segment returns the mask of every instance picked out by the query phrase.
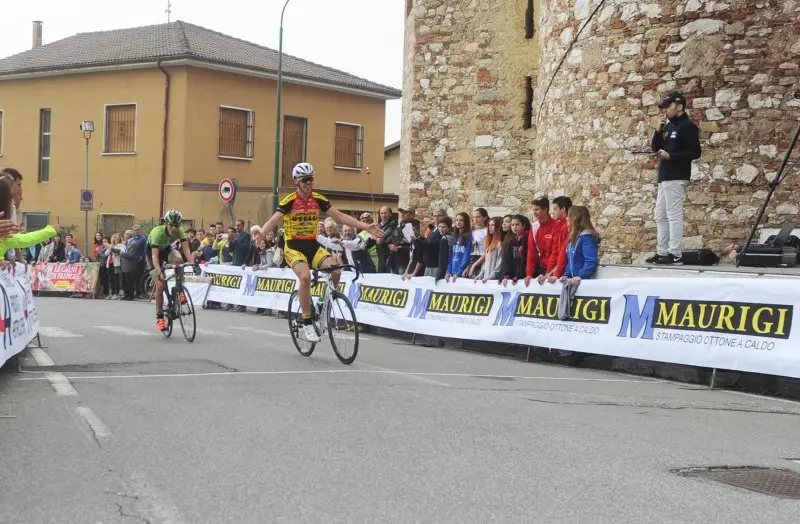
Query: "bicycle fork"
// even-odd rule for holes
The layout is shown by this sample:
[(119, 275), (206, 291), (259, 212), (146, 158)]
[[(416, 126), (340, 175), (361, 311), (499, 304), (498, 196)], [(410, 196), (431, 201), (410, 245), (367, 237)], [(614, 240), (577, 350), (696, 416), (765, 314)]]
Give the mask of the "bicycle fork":
[(316, 315), (315, 323), (317, 332), (321, 337), (326, 331), (326, 325), (325, 320), (327, 317), (327, 309), (329, 306), (329, 302), (324, 295), (322, 301), (317, 303), (313, 305)]

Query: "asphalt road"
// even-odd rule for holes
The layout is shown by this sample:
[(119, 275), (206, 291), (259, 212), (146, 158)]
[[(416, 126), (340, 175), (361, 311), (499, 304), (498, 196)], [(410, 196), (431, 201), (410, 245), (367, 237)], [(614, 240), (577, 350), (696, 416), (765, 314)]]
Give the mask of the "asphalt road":
[(350, 368), (340, 364), (326, 342), (309, 358), (300, 356), (293, 347), (284, 321), (245, 313), (198, 311), (201, 330), (194, 344), (186, 343), (178, 331), (169, 341), (154, 331), (153, 309), (149, 304), (55, 298), (37, 300), (45, 348), (24, 353), (24, 372), (0, 374), (0, 523), (212, 523), (543, 522), (591, 523), (798, 522), (800, 503), (675, 474), (675, 468), (727, 465), (763, 465), (800, 470), (800, 464), (786, 459), (800, 456), (800, 404), (633, 376), (536, 364), (460, 351), (419, 347), (370, 335), (363, 337), (358, 360)]

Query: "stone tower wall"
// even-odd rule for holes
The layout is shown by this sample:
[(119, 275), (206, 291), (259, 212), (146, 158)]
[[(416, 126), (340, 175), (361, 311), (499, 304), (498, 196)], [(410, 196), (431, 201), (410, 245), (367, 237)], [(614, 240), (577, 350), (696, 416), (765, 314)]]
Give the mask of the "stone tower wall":
[(469, 211), (479, 206), (487, 207), (492, 214), (529, 209), (535, 191), (533, 154), (535, 139), (535, 129), (523, 129), (526, 94), (526, 77), (535, 78), (537, 38), (526, 39), (525, 28), (526, 2), (514, 0), (408, 0), (410, 9), (406, 21), (403, 116), (403, 136), (401, 146), (401, 182), (408, 190), (407, 195), (401, 195), (401, 203), (414, 204), (423, 215), (442, 207), (452, 212)]
[[(536, 0), (536, 37), (524, 38), (525, 0), (408, 0), (401, 155), (404, 187), (401, 203), (416, 205), (423, 214), (441, 206), (453, 212), (486, 205), (493, 214), (509, 211), (529, 212), (533, 196), (569, 194), (577, 204), (588, 204), (604, 238), (602, 253), (603, 262), (638, 262), (655, 247), (655, 224), (652, 218), (657, 179), (655, 161), (625, 152), (647, 148), (658, 113), (656, 101), (671, 89), (683, 90), (689, 98), (689, 114), (701, 127), (702, 158), (696, 162), (686, 204), (686, 248), (705, 246), (716, 249), (745, 237), (764, 198), (769, 177), (777, 171), (800, 111), (800, 103), (791, 96), (800, 86), (800, 7), (798, 0), (639, 2), (632, 0), (606, 0), (596, 12), (601, 0)], [(767, 224), (773, 228), (795, 218), (800, 202), (800, 175), (796, 172), (779, 188), (767, 212)], [(523, 130), (526, 75), (534, 77), (533, 127)]]
[[(655, 248), (653, 212), (657, 180), (656, 163), (650, 158), (627, 154), (626, 150), (647, 150), (658, 115), (657, 101), (672, 89), (684, 92), (689, 100), (689, 116), (700, 125), (703, 154), (694, 167), (686, 205), (686, 248), (705, 246), (717, 249), (728, 243), (745, 239), (766, 194), (767, 183), (777, 170), (800, 115), (800, 102), (792, 97), (800, 85), (800, 3), (796, 1), (750, 0), (655, 2), (607, 0), (598, 11), (599, 0), (542, 0), (539, 33), (541, 56), (537, 104), (540, 108), (536, 152), (537, 180), (553, 194), (568, 193), (575, 203), (589, 205), (596, 224), (603, 229), (602, 259), (606, 262), (638, 262)], [(800, 197), (800, 173), (794, 173), (776, 193), (766, 215), (771, 227), (796, 219)]]

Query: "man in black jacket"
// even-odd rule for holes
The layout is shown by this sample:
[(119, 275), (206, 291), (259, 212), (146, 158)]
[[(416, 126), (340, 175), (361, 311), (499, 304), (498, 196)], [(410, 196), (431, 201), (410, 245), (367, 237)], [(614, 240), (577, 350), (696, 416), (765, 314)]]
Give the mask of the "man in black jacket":
[(389, 206), (382, 206), (379, 211), (379, 217), (380, 219), (378, 224), (384, 232), (384, 239), (377, 239), (378, 268), (377, 269), (378, 273), (388, 273), (399, 274), (394, 258), (390, 256), (391, 253), (389, 249), (390, 240), (394, 232), (398, 225), (397, 220), (394, 219), (392, 211)]
[(654, 214), (657, 227), (658, 246), (656, 254), (646, 262), (664, 265), (682, 265), (682, 248), (684, 221), (684, 213), (683, 208), (686, 191), (691, 175), (691, 163), (702, 155), (698, 127), (686, 114), (686, 99), (682, 93), (672, 91), (659, 104), (659, 108), (664, 109), (659, 129), (655, 131), (651, 144), (652, 150), (660, 160), (658, 174), (658, 190)]

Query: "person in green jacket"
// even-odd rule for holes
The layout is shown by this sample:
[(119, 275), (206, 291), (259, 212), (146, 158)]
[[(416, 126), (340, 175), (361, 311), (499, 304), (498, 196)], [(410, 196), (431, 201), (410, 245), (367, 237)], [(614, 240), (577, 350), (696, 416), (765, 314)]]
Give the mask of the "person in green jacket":
[[(359, 234), (366, 244), (370, 257), (375, 265), (378, 269), (379, 260), (376, 242), (370, 233), (366, 230), (362, 230)], [(360, 215), (360, 220), (366, 224), (372, 224), (373, 222), (372, 214), (369, 212), (365, 212)]]
[[(7, 233), (4, 228), (6, 226), (0, 223), (0, 253), (6, 253), (10, 248), (19, 249), (24, 249), (38, 244), (57, 235), (57, 228), (49, 225), (44, 228), (37, 231), (26, 233), (20, 233), (21, 228), (17, 226), (11, 228)], [(11, 192), (11, 188), (7, 181), (0, 179), (0, 216), (5, 217), (11, 216), (12, 197)]]

